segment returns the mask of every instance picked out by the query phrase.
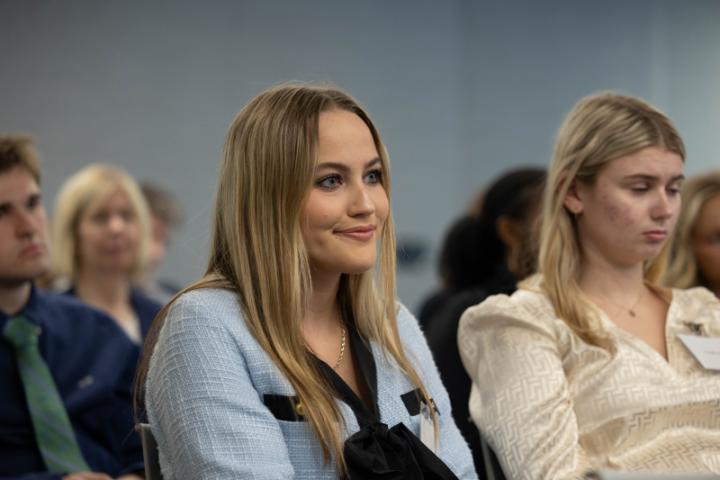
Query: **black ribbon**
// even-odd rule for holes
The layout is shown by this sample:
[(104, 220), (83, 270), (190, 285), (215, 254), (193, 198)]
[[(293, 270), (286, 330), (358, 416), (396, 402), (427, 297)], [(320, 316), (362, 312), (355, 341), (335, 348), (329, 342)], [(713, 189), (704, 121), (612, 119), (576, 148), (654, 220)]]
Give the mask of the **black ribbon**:
[(365, 426), (347, 439), (344, 445), (344, 454), (348, 471), (347, 480), (380, 479), (385, 480), (418, 479), (441, 480), (457, 478), (448, 467), (407, 428), (404, 424), (400, 423), (391, 428), (384, 424), (378, 422)]

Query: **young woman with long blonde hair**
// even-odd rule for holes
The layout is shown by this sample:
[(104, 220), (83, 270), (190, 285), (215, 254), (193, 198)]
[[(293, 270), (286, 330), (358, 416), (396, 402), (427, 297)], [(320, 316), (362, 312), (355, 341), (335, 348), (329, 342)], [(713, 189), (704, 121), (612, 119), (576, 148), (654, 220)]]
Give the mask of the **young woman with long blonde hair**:
[(473, 380), (470, 407), (472, 418), (497, 454), (508, 477), (515, 479), (576, 479), (588, 470), (720, 471), (720, 375), (702, 367), (678, 335), (720, 336), (720, 303), (707, 289), (669, 290), (657, 285), (666, 263), (667, 245), (680, 211), (685, 149), (677, 130), (666, 116), (640, 99), (611, 93), (600, 93), (581, 100), (569, 113), (558, 134), (543, 203), (538, 274), (526, 280), (515, 294), (494, 296), (465, 312), (459, 331), (459, 346), (465, 367)]
[(378, 132), (364, 110), (348, 95), (336, 89), (297, 85), (276, 87), (260, 94), (239, 113), (228, 132), (219, 179), (209, 265), (203, 278), (180, 294), (160, 317), (146, 345), (146, 357), (139, 373), (140, 393), (144, 392), (148, 418), (158, 442), (162, 469), (166, 479), (253, 478), (370, 478), (396, 471), (396, 478), (474, 478), (471, 455), (452, 420), (449, 402), (423, 337), (412, 315), (395, 300), (395, 240), (389, 204), (389, 161)]

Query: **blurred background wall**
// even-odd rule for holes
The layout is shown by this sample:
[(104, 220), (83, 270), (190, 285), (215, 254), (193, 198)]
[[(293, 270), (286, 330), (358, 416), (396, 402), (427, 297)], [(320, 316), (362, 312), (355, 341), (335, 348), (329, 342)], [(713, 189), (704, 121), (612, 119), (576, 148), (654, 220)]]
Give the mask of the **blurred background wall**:
[(90, 1), (0, 0), (0, 132), (23, 132), (35, 135), (44, 161), (44, 191), (49, 211), (62, 180), (85, 164), (98, 161), (117, 163), (140, 180), (151, 179), (175, 192), (189, 216), (170, 251), (161, 275), (186, 284), (201, 275), (205, 264), (218, 160), (226, 128), (239, 109), (264, 87), (290, 80), (332, 82), (351, 92), (367, 107), (382, 133), (392, 158), (394, 210), (399, 238), (411, 254), (421, 247), (415, 262), (402, 263), (398, 280), (399, 296), (412, 310), (436, 282), (435, 259), (445, 228), (467, 206), (477, 190), (506, 168), (523, 164), (546, 165), (555, 133), (563, 116), (580, 97), (603, 88), (641, 96), (670, 114), (685, 137), (689, 153), (686, 174), (720, 166), (720, 2), (713, 0), (577, 1), (368, 0), (352, 2), (331, 0)]

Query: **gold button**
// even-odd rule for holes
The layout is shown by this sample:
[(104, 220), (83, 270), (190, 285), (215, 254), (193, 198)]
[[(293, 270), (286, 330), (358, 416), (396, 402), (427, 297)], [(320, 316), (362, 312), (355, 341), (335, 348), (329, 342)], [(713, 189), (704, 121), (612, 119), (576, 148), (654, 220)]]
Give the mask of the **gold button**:
[(304, 407), (302, 403), (298, 401), (294, 406), (295, 411), (298, 416), (304, 416)]

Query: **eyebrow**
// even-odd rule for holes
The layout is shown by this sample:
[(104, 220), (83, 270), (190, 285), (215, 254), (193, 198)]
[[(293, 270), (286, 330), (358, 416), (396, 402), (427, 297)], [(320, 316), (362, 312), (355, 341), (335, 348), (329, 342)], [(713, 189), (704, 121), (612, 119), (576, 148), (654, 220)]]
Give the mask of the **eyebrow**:
[[(643, 180), (652, 182), (659, 181), (660, 177), (652, 175), (642, 174), (637, 174), (633, 175), (629, 175), (623, 178), (626, 181)], [(668, 183), (676, 182), (685, 179), (684, 175), (681, 174), (671, 177)]]
[[(324, 162), (316, 165), (316, 170), (325, 169), (333, 169), (338, 170), (344, 173), (348, 172), (349, 168), (345, 164), (334, 162)], [(376, 165), (377, 164), (381, 164), (381, 158), (377, 157), (365, 163), (363, 170), (366, 170)]]

